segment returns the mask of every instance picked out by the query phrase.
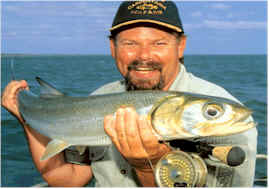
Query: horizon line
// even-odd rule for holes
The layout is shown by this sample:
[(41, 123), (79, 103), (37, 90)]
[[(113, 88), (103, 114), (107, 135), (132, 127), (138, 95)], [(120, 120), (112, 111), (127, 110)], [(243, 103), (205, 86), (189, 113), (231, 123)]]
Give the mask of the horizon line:
[[(101, 56), (112, 56), (109, 54), (94, 54), (76, 53), (72, 54), (68, 53), (2, 53), (0, 54), (1, 58), (3, 56), (92, 56), (90, 55), (96, 56), (100, 55)], [(190, 54), (188, 53), (183, 56), (192, 56), (209, 55), (267, 55), (267, 53), (252, 53), (254, 54), (247, 53), (237, 54), (239, 53), (231, 54), (233, 53), (227, 54), (229, 53), (221, 54)]]

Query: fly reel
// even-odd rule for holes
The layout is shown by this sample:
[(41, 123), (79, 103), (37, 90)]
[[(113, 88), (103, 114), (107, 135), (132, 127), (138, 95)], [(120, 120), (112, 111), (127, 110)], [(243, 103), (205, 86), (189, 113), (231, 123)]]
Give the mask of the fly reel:
[(186, 153), (182, 151), (177, 150), (168, 153), (161, 158), (158, 162), (155, 169), (155, 178), (158, 186), (163, 187), (201, 187), (206, 184), (207, 170), (206, 164), (204, 162), (197, 154), (191, 153)]

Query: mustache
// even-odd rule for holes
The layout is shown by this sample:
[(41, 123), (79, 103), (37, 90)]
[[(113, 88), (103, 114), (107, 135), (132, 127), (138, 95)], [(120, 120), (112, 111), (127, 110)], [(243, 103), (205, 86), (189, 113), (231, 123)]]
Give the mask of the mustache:
[(139, 68), (143, 67), (148, 68), (152, 70), (157, 70), (161, 71), (162, 70), (162, 66), (159, 62), (153, 61), (149, 61), (147, 62), (143, 61), (135, 60), (129, 64), (128, 67), (128, 71), (133, 70), (139, 70)]

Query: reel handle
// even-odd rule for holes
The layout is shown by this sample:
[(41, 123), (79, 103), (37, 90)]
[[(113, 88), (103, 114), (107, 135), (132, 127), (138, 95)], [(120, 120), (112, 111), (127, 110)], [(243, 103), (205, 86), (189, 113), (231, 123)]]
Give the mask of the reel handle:
[(213, 156), (221, 161), (226, 164), (230, 166), (236, 166), (241, 165), (245, 160), (245, 156), (246, 158), (245, 152), (240, 147), (236, 146), (217, 146), (212, 149), (212, 154)]

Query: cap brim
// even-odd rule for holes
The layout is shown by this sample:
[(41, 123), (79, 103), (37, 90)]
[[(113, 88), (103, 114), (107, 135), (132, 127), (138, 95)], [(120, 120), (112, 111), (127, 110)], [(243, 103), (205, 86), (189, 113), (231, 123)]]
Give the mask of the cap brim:
[(152, 23), (162, 26), (169, 28), (176, 31), (180, 33), (183, 32), (182, 29), (173, 25), (172, 25), (162, 22), (154, 20), (146, 19), (138, 19), (136, 20), (128, 21), (117, 25), (111, 28), (110, 27), (110, 31), (116, 30), (117, 29), (123, 26), (124, 26), (137, 23)]

